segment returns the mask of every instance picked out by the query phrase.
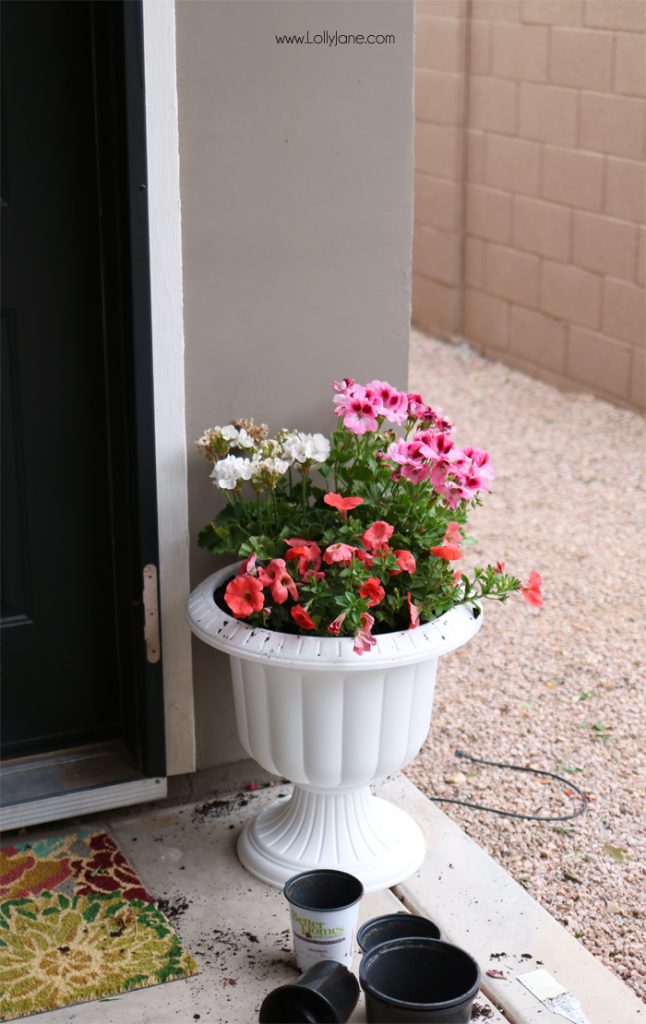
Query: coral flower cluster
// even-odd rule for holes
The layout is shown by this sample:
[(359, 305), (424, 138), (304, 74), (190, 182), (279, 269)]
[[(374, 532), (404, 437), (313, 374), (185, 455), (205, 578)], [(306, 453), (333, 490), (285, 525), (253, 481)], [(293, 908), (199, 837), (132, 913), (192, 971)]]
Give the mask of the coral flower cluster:
[(201, 546), (243, 559), (238, 570), (219, 597), (235, 616), (268, 629), (335, 637), (352, 637), (355, 652), (362, 655), (375, 645), (378, 632), (415, 628), (459, 604), (490, 598), (504, 602), (517, 591), (536, 609), (542, 605), (542, 579), (533, 570), (526, 584), (505, 571), (505, 562), (457, 570), (454, 565), (465, 557), (468, 512), (478, 505), (495, 480), (489, 453), (477, 447), (457, 445), (453, 424), (418, 394), (405, 392), (377, 379), (363, 386), (348, 378), (334, 383), (334, 412), (340, 421), (330, 437), (284, 429), (270, 439), (267, 427), (248, 419), (209, 429), (196, 443), (212, 465), (211, 477), (228, 502), (200, 534)]

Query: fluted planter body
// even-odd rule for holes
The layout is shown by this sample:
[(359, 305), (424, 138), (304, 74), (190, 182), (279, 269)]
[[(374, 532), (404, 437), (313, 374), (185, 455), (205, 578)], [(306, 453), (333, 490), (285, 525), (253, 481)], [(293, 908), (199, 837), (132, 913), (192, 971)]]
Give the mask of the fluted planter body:
[(361, 656), (354, 654), (352, 638), (299, 637), (250, 627), (219, 608), (212, 595), (234, 570), (230, 567), (211, 576), (192, 592), (186, 613), (196, 636), (230, 655), (238, 733), (243, 747), (264, 769), (295, 783), (291, 799), (279, 799), (259, 814), (243, 829), (238, 846), (239, 859), (256, 877), (280, 886), (293, 874), (316, 867), (338, 868), (360, 877), (367, 892), (396, 884), (414, 872), (424, 859), (425, 845), (419, 826), (399, 808), (373, 795), (368, 785), (409, 764), (421, 747), (429, 731), (438, 657), (466, 643), (479, 629), (483, 617), (470, 606), (460, 606), (418, 629), (376, 636), (377, 645)]

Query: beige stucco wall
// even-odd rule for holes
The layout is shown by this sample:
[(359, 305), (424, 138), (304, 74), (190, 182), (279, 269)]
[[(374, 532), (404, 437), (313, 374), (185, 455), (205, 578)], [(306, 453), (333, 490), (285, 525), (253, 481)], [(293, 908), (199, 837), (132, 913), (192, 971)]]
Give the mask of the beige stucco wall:
[[(277, 429), (284, 425), (327, 431), (332, 426), (330, 382), (336, 377), (385, 378), (402, 387), (407, 379), (412, 211), (412, 135), (413, 0), (293, 3), (282, 0), (180, 0), (176, 7), (186, 356), (187, 431), (190, 444), (208, 426), (249, 414)], [(227, 660), (195, 640), (193, 653), (199, 767), (238, 758)], [(208, 465), (192, 453), (189, 459), (189, 509), (192, 537), (217, 508), (218, 496), (208, 478)], [(395, 45), (278, 46), (276, 33), (394, 33)], [(191, 573), (194, 584), (217, 567), (214, 558), (193, 545)]]
[(416, 175), (413, 319), (425, 331), (446, 337), (465, 337), (484, 353), (565, 388), (590, 391), (621, 404), (644, 409), (646, 402), (644, 375), (645, 333), (644, 259), (646, 27), (646, 0), (446, 0), (418, 0), (416, 43)]

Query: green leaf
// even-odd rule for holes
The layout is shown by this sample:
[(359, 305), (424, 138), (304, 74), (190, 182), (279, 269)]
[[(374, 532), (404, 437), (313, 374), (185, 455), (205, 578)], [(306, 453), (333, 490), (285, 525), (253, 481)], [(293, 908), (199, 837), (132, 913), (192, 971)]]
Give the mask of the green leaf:
[(251, 536), (241, 544), (239, 552), (242, 558), (252, 553), (255, 553), (260, 560), (272, 560), (276, 555), (276, 543), (272, 538), (262, 535), (258, 536)]

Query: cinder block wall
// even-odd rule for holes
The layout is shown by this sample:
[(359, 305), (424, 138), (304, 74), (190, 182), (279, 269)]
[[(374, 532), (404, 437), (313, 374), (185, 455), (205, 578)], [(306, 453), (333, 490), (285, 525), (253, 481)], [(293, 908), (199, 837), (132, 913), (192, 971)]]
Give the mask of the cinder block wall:
[(644, 409), (645, 304), (644, 271), (646, 0), (417, 0), (416, 59), (416, 168), (413, 321), (426, 332), (449, 338), (464, 337), (485, 354), (563, 387), (591, 392), (624, 405)]

